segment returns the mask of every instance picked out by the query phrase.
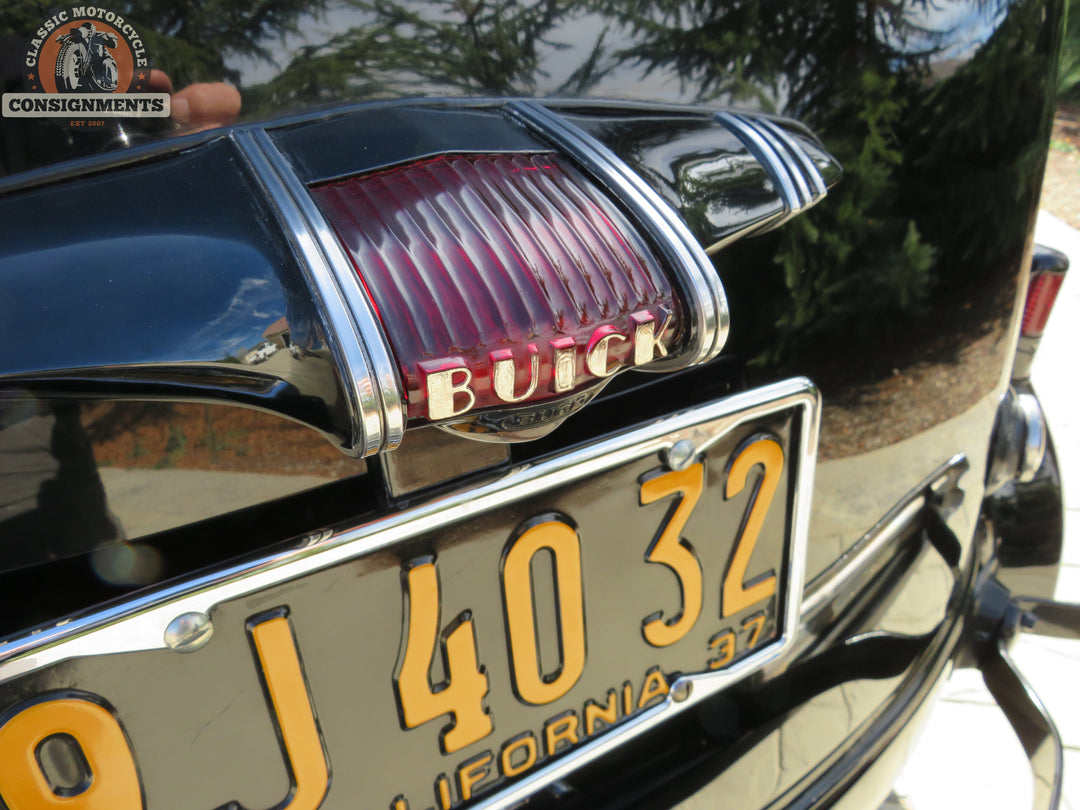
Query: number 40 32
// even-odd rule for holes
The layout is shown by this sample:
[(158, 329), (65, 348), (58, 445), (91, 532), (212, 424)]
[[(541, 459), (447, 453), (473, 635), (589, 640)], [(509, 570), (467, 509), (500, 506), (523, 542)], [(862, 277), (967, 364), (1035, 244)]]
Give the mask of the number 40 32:
[[(510, 540), (502, 556), (500, 578), (513, 692), (524, 704), (546, 705), (564, 696), (582, 676), (586, 661), (585, 617), (580, 539), (575, 527), (563, 516), (549, 514), (527, 521)], [(433, 558), (419, 558), (403, 566), (402, 580), (405, 609), (403, 652), (394, 675), (394, 689), (401, 722), (407, 730), (449, 714), (453, 719), (439, 737), (442, 753), (452, 753), (490, 734), (495, 726), (483, 700), (489, 690), (488, 674), (480, 664), (472, 613), (464, 610), (445, 628), (440, 628), (440, 581)], [(642, 618), (642, 634), (647, 643), (656, 648), (670, 647), (686, 636), (701, 616), (705, 578), (698, 555), (682, 534), (705, 487), (704, 463), (699, 461), (684, 468), (647, 474), (639, 481), (639, 503), (645, 505), (671, 498), (674, 502), (644, 554), (645, 563), (666, 566), (678, 580), (683, 603), (672, 617), (658, 611)], [(746, 583), (747, 570), (783, 471), (784, 453), (776, 437), (757, 433), (738, 446), (728, 465), (723, 497), (731, 500), (751, 485), (751, 497), (721, 582), (721, 618), (728, 618), (775, 595), (777, 584), (775, 571)], [(546, 550), (553, 560), (560, 666), (554, 672), (544, 673), (539, 662), (531, 567), (534, 555)], [(726, 630), (709, 641), (721, 654), (709, 662), (710, 669), (726, 665), (734, 656), (734, 632)], [(429, 677), (441, 637), (446, 680), (434, 686)], [(763, 615), (748, 621), (754, 646), (765, 620)], [(751, 472), (760, 466), (762, 473), (751, 482)]]

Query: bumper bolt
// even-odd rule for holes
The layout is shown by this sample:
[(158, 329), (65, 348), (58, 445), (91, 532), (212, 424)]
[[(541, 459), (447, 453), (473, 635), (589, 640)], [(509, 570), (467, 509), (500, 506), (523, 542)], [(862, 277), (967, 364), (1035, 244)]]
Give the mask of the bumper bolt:
[(187, 612), (176, 617), (167, 626), (164, 635), (164, 641), (168, 647), (178, 652), (187, 653), (199, 650), (209, 641), (213, 634), (213, 625), (208, 615), (200, 612)]
[(675, 702), (683, 702), (691, 696), (692, 692), (692, 683), (688, 681), (681, 681), (677, 683), (672, 691), (672, 697)]
[(665, 464), (673, 471), (681, 470), (687, 467), (693, 460), (696, 453), (696, 448), (693, 442), (687, 439), (683, 439), (678, 441), (671, 447), (663, 452), (662, 459)]

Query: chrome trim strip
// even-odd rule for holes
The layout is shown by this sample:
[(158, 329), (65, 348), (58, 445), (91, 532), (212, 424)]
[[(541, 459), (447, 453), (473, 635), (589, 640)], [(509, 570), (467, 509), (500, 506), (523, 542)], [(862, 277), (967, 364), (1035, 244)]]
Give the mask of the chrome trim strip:
[(276, 212), (297, 257), (320, 312), (325, 314), (324, 320), (333, 353), (342, 355), (339, 365), (346, 382), (345, 389), (349, 394), (349, 409), (353, 427), (353, 450), (359, 455), (369, 455), (381, 449), (384, 431), (381, 403), (375, 393), (370, 371), (370, 364), (362, 347), (362, 339), (349, 316), (345, 302), (328, 263), (311, 228), (298, 208), (283, 179), (271, 164), (249, 131), (234, 131), (228, 136), (250, 173)]
[(254, 132), (255, 141), (278, 173), (310, 228), (329, 264), (329, 268), (352, 314), (352, 322), (361, 335), (361, 344), (373, 367), (376, 392), (381, 400), (384, 435), (381, 450), (392, 450), (400, 444), (405, 428), (404, 396), (396, 363), (388, 341), (380, 326), (378, 319), (351, 261), (346, 254), (335, 233), (283, 154), (277, 147), (267, 131), (260, 129)]
[(262, 129), (230, 132), (230, 140), (277, 211), (305, 271), (309, 284), (329, 319), (328, 328), (334, 331), (338, 348), (344, 357), (342, 372), (348, 378), (357, 454), (366, 456), (398, 446), (404, 431), (404, 413), (396, 368), (389, 347), (350, 263), (318, 208), (281, 153)]
[(708, 361), (720, 352), (727, 338), (730, 319), (726, 296), (718, 275), (710, 260), (678, 214), (639, 176), (606, 146), (586, 132), (537, 102), (519, 100), (507, 102), (503, 110), (509, 118), (562, 150), (597, 180), (613, 191), (650, 233), (676, 271), (684, 294), (688, 296), (693, 328), (688, 357), (671, 360), (656, 360), (643, 369), (649, 371), (668, 371)]
[(778, 190), (788, 210), (774, 225), (783, 224), (799, 213), (803, 207), (802, 199), (796, 188), (789, 164), (775, 149), (755, 127), (741, 117), (727, 112), (717, 112), (714, 118), (734, 133), (748, 149), (763, 165), (779, 187)]
[[(793, 648), (799, 621), (820, 415), (820, 396), (809, 379), (797, 378), (728, 397), (703, 407), (684, 412), (543, 462), (514, 470), (502, 479), (336, 534), (313, 534), (306, 545), (149, 593), (90, 615), (74, 618), (0, 645), (0, 682), (76, 657), (166, 648), (165, 631), (176, 617), (186, 613), (210, 614), (214, 606), (384, 548), (405, 539), (497, 508), (513, 500), (532, 496), (651, 455), (659, 457), (681, 440), (692, 441), (700, 452), (743, 423), (792, 408), (799, 409), (799, 433), (791, 438), (799, 444), (801, 460), (793, 472), (796, 495), (792, 508), (789, 554), (790, 578), (786, 603), (781, 606), (783, 636), (727, 670), (685, 677), (675, 683), (666, 701), (545, 768), (541, 768), (479, 806), (491, 810), (509, 807), (530, 793), (689, 708), (761, 667), (782, 660)], [(689, 685), (689, 697), (679, 703), (673, 696), (685, 694)]]
[(852, 586), (866, 570), (914, 524), (927, 502), (928, 494), (934, 492), (951, 477), (967, 469), (969, 462), (964, 454), (958, 454), (941, 466), (914, 488), (847, 551), (809, 584), (804, 595), (801, 620), (803, 625), (810, 623), (821, 611)]
[(791, 156), (796, 160), (813, 189), (810, 205), (814, 204), (827, 194), (827, 187), (820, 172), (809, 156), (786, 130), (774, 122), (764, 117), (758, 117), (755, 122), (776, 137), (783, 145)]
[(793, 159), (786, 146), (765, 124), (764, 119), (750, 117), (743, 115), (732, 115), (731, 117), (740, 121), (755, 132), (768, 143), (773, 153), (784, 165), (796, 188), (799, 203), (798, 208), (801, 210), (813, 204), (813, 195), (801, 168)]
[(812, 619), (857, 580), (862, 572), (869, 568), (877, 558), (915, 523), (925, 504), (925, 496), (920, 492), (913, 500), (905, 500), (902, 506), (878, 523), (835, 563), (810, 584), (803, 602), (803, 623)]
[(1016, 399), (1017, 408), (1022, 413), (1025, 432), (1024, 443), (1016, 476), (1016, 480), (1021, 483), (1028, 483), (1034, 480), (1046, 454), (1048, 433), (1044, 415), (1039, 401), (1034, 394), (1018, 391)]

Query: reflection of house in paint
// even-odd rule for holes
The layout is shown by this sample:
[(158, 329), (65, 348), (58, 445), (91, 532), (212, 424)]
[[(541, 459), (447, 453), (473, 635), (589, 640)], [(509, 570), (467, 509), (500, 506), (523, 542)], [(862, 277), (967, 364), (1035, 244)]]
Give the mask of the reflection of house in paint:
[(291, 347), (291, 338), (287, 319), (283, 316), (267, 327), (263, 333), (263, 340), (245, 355), (245, 362), (249, 364), (256, 364), (262, 362), (281, 349)]
[(267, 327), (263, 333), (263, 337), (278, 348), (288, 348), (291, 344), (291, 337), (288, 323), (285, 316), (282, 316)]

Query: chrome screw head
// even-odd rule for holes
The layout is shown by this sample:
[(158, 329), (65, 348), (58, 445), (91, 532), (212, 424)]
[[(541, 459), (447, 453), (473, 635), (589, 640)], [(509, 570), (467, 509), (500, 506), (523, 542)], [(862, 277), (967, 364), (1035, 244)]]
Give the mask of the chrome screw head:
[(164, 635), (164, 641), (168, 647), (178, 652), (187, 653), (199, 650), (209, 641), (213, 634), (213, 625), (208, 615), (200, 612), (187, 612), (176, 617), (167, 626)]
[(678, 441), (663, 453), (663, 461), (671, 470), (675, 471), (684, 469), (691, 464), (696, 454), (696, 448), (693, 442), (687, 439), (683, 439)]
[(683, 702), (691, 696), (693, 685), (690, 681), (678, 681), (672, 691), (672, 697), (675, 702)]

